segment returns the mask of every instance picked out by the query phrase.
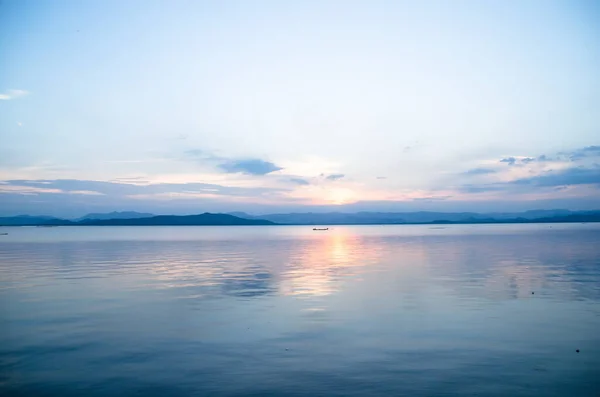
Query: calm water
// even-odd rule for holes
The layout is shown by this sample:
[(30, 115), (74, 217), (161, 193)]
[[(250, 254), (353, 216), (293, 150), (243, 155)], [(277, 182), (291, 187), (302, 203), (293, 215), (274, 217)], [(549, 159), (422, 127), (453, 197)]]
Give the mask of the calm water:
[(600, 224), (564, 225), (367, 226), (330, 228), (328, 232), (314, 232), (308, 227), (122, 227), (0, 228), (0, 259), (0, 395), (48, 396), (329, 395), (350, 396), (387, 395), (428, 396), (600, 396)]

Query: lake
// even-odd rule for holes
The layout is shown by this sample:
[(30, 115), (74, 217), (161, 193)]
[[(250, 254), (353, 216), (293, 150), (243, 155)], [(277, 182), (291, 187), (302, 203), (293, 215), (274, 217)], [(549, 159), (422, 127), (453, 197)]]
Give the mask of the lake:
[(0, 395), (15, 396), (247, 396), (394, 396), (600, 396), (600, 224), (530, 224), (526, 225), (495, 225), (335, 226), (326, 231), (313, 231), (311, 226), (183, 227), (114, 227), (0, 228), (0, 259)]

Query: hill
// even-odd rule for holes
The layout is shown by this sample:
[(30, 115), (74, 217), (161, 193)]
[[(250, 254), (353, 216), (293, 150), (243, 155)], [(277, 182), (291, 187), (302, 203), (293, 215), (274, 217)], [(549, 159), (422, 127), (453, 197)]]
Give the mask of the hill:
[(273, 225), (274, 223), (270, 221), (259, 219), (246, 219), (226, 214), (222, 214), (204, 213), (205, 214), (183, 216), (167, 215), (156, 216), (144, 218), (124, 219), (90, 220), (86, 220), (76, 223), (79, 225), (102, 226), (197, 226), (204, 225), (208, 226), (215, 225)]
[(32, 226), (46, 224), (50, 222), (57, 221), (64, 221), (60, 219), (48, 216), (38, 216), (20, 215), (9, 217), (0, 217), (0, 226)]
[(100, 213), (91, 213), (84, 216), (76, 219), (75, 221), (89, 220), (97, 220), (120, 219), (127, 219), (146, 218), (155, 216), (155, 214), (149, 213), (143, 213), (132, 211), (124, 211), (120, 212)]
[(232, 215), (249, 219), (265, 219), (280, 224), (313, 225), (378, 224), (416, 224), (439, 223), (512, 223), (535, 222), (556, 218), (558, 222), (568, 219), (579, 219), (578, 216), (585, 219), (600, 211), (573, 211), (557, 209), (555, 210), (536, 210), (517, 213), (479, 213), (469, 212), (449, 213), (424, 211), (416, 212), (366, 212), (346, 213), (340, 212), (318, 213), (293, 213), (267, 214), (254, 216), (241, 212), (230, 213)]

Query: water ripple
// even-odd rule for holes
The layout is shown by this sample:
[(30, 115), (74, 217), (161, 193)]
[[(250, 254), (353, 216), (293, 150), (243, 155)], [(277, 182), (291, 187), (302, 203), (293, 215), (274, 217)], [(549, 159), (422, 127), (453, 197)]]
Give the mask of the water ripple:
[(589, 225), (509, 225), (338, 227), (317, 234), (305, 227), (207, 228), (17, 228), (0, 241), (0, 394), (11, 395), (192, 395), (504, 395), (527, 396), (597, 395), (600, 390), (600, 255), (600, 227)]

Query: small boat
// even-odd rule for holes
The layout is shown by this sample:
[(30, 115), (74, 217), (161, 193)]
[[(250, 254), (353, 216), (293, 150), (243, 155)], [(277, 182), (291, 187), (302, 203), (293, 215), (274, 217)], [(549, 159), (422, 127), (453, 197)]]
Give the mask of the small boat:
[(324, 231), (328, 230), (328, 228), (313, 228), (313, 231)]
[(0, 233), (0, 235), (8, 235), (8, 233)]

